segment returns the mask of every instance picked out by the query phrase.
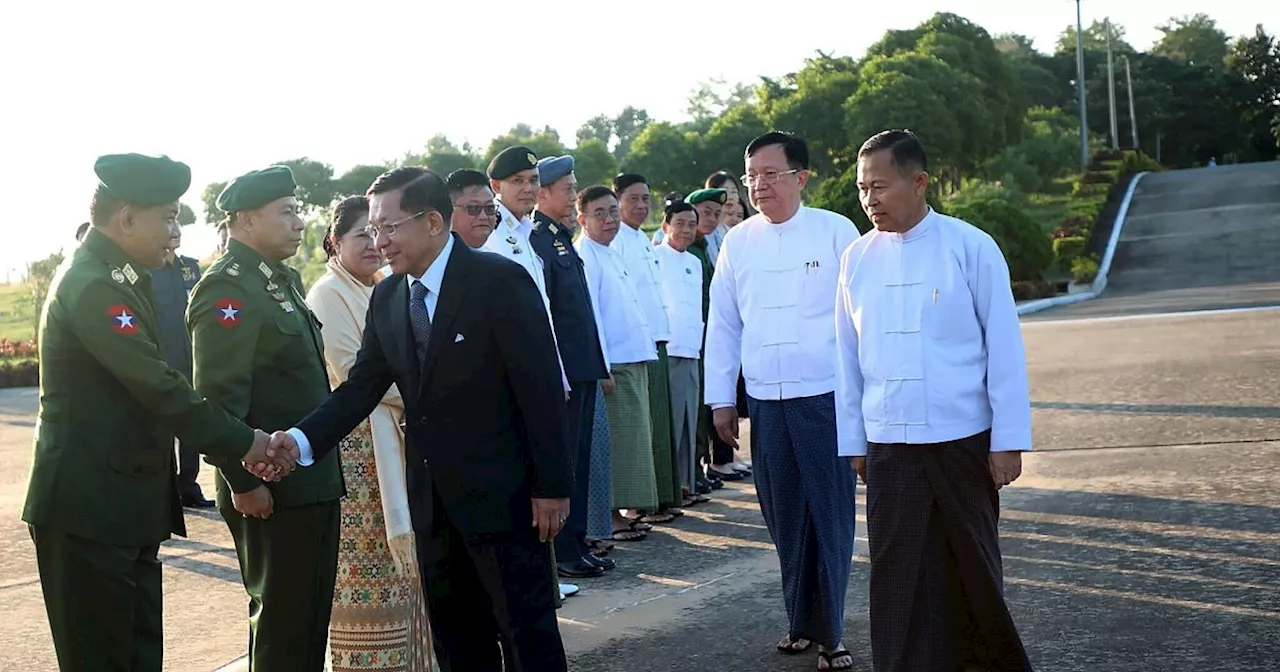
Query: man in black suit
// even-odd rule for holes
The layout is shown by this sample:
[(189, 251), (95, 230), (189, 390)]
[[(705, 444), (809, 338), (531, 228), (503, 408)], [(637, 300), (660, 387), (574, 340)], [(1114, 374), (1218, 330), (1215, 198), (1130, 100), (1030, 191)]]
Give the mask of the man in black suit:
[(568, 517), (573, 475), (568, 463), (563, 432), (565, 404), (556, 348), (538, 289), (524, 268), (502, 256), (473, 251), (450, 230), (452, 205), (444, 180), (423, 168), (405, 166), (381, 175), (369, 189), (370, 224), (394, 274), (377, 284), (371, 299), (362, 346), (347, 380), (324, 403), (290, 431), (273, 436), (274, 449), (298, 447), (301, 466), (318, 461), (369, 414), (394, 382), (405, 400), (406, 480), (437, 655), (444, 672), (503, 670), (499, 640), (510, 655), (506, 670), (557, 672), (568, 668), (555, 614), (549, 545)]
[(610, 378), (582, 261), (574, 247), (571, 235), (557, 223), (574, 213), (577, 195), (573, 156), (545, 157), (537, 162), (539, 186), (529, 243), (542, 260), (556, 337), (566, 377), (571, 385), (565, 431), (571, 464), (575, 472), (575, 488), (571, 500), (570, 514), (562, 531), (555, 540), (558, 575), (569, 578), (586, 578), (599, 576), (616, 565), (611, 559), (594, 557), (586, 540), (588, 494), (597, 382)]

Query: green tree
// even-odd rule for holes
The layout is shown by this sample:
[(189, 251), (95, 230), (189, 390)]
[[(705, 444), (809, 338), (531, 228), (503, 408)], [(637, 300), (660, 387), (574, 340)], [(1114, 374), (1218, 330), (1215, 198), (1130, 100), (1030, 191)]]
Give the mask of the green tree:
[(620, 163), (624, 162), (628, 155), (634, 142), (645, 128), (652, 120), (645, 109), (626, 106), (613, 121), (613, 133), (617, 140), (613, 153)]
[(365, 164), (352, 167), (333, 181), (332, 190), (335, 201), (349, 196), (365, 194), (376, 178), (388, 170), (388, 166), (382, 165)]
[(817, 56), (807, 59), (800, 70), (780, 80), (764, 80), (758, 92), (760, 114), (770, 127), (795, 132), (805, 139), (809, 147), (812, 168), (819, 177), (838, 175), (853, 162), (859, 140), (850, 138), (846, 133), (844, 104), (859, 88), (858, 64), (850, 57), (837, 57), (818, 52)]
[(745, 150), (750, 141), (768, 131), (769, 127), (756, 106), (749, 104), (738, 104), (715, 121), (701, 139), (699, 155), (696, 164), (704, 179), (717, 171), (726, 170), (735, 175), (740, 175), (744, 170), (744, 158)]
[(612, 141), (614, 134), (614, 119), (602, 114), (589, 119), (580, 126), (576, 133), (576, 140), (579, 146), (590, 139), (597, 139), (607, 147)]
[(651, 189), (659, 197), (668, 191), (679, 191), (687, 193), (701, 186), (705, 178), (697, 164), (700, 140), (697, 134), (685, 131), (670, 122), (653, 122), (648, 124), (635, 140), (623, 164), (623, 171), (639, 173), (645, 176)]
[(320, 209), (328, 208), (332, 203), (334, 196), (333, 169), (331, 165), (305, 157), (279, 162), (279, 165), (285, 165), (290, 168), (297, 186), (296, 196), (298, 201), (305, 207)]
[(197, 217), (191, 207), (184, 203), (180, 203), (180, 209), (178, 217), (179, 224), (184, 227), (194, 223), (197, 221)]
[(594, 136), (579, 142), (578, 146), (568, 152), (574, 157), (574, 172), (580, 189), (593, 185), (610, 184), (613, 176), (617, 174), (618, 163), (604, 142)]
[(218, 197), (225, 188), (228, 182), (213, 182), (206, 185), (201, 194), (201, 200), (204, 213), (204, 218), (206, 223), (215, 225), (226, 219), (226, 214), (217, 207), (216, 203)]
[(490, 143), (481, 163), (486, 166), (497, 154), (508, 147), (520, 145), (527, 146), (539, 159), (549, 156), (565, 155), (567, 151), (560, 139), (558, 132), (549, 126), (545, 127), (541, 130), (535, 132), (528, 124), (520, 123), (505, 134), (494, 138)]
[(1234, 97), (1242, 124), (1241, 131), (1249, 136), (1248, 146), (1241, 157), (1247, 160), (1268, 160), (1280, 154), (1280, 140), (1275, 137), (1271, 128), (1273, 118), (1280, 113), (1280, 44), (1258, 24), (1253, 35), (1240, 38), (1233, 43), (1227, 58), (1227, 70), (1237, 87)]
[(462, 147), (456, 147), (444, 134), (437, 134), (428, 140), (422, 153), (408, 153), (401, 159), (400, 166), (423, 166), (442, 177), (446, 177), (451, 173), (460, 169), (474, 169), (479, 167), (479, 158), (469, 144), (464, 143)]
[(1030, 38), (1019, 34), (1007, 33), (994, 37), (994, 46), (1004, 56), (1013, 76), (1021, 82), (1028, 106), (1035, 107), (1052, 108), (1063, 104), (1064, 85), (1059, 80), (1054, 68), (1053, 57), (1039, 53), (1034, 47)]
[(63, 251), (59, 250), (40, 260), (27, 263), (26, 284), (27, 294), (19, 300), (19, 309), (32, 321), (33, 333), (38, 333), (40, 318), (52, 280), (64, 259)]
[(1162, 37), (1152, 49), (1151, 54), (1165, 57), (1181, 63), (1214, 67), (1221, 67), (1228, 53), (1228, 36), (1217, 25), (1215, 20), (1202, 12), (1189, 17), (1174, 17), (1156, 28), (1162, 33)]
[(1077, 118), (1058, 108), (1037, 108), (1029, 109), (1025, 117), (1022, 138), (1017, 144), (1007, 146), (984, 164), (981, 174), (987, 180), (1003, 182), (1026, 193), (1046, 190), (1055, 178), (1064, 177), (1079, 168), (1079, 126)]
[[(1105, 53), (1107, 46), (1107, 22), (1096, 20), (1084, 29), (1083, 46), (1087, 57), (1089, 52)], [(1076, 42), (1076, 29), (1075, 25), (1069, 25), (1059, 37), (1055, 45), (1055, 54), (1069, 55), (1074, 59), (1077, 47)], [(1138, 52), (1124, 40), (1125, 28), (1110, 22), (1110, 33), (1112, 50), (1114, 54), (1133, 54)]]
[[(992, 123), (992, 119), (983, 117), (983, 106), (980, 98), (971, 94), (981, 87), (973, 77), (950, 66), (937, 57), (913, 52), (901, 52), (891, 56), (875, 56), (862, 67), (860, 85), (856, 93), (845, 102), (845, 132), (857, 143), (875, 133), (890, 128), (906, 128), (916, 133), (925, 147), (935, 174), (942, 181), (958, 187), (960, 174), (974, 167), (981, 158), (971, 139), (986, 136), (980, 129), (983, 125)], [(944, 177), (944, 169), (954, 174)]]

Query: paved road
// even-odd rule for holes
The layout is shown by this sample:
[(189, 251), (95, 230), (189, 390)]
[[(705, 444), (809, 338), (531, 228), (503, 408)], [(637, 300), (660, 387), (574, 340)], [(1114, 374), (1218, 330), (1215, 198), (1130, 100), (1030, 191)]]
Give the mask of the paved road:
[(1118, 244), (1106, 291), (1100, 299), (1044, 311), (1025, 318), (1030, 321), (1099, 316), (1280, 305), (1280, 180), (1280, 161), (1148, 174), (1138, 184)]

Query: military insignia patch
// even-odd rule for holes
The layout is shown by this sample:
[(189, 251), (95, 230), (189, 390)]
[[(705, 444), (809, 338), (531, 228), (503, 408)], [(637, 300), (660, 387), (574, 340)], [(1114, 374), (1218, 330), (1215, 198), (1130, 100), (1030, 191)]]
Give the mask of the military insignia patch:
[(124, 304), (115, 304), (108, 308), (107, 312), (110, 319), (113, 330), (117, 333), (125, 335), (135, 335), (139, 329), (134, 311)]
[(549, 223), (548, 228), (552, 234), (556, 234), (560, 233), (558, 227), (554, 224), (550, 224)]
[(527, 153), (527, 159), (529, 163), (530, 167), (536, 167), (537, 163), (537, 159), (535, 155), (531, 153)]
[(258, 269), (265, 277), (269, 279), (273, 276), (273, 270), (269, 267), (265, 261), (259, 263)]
[(111, 274), (112, 280), (120, 284), (125, 284), (125, 278), (122, 272), (118, 269), (112, 269)]
[(240, 268), (238, 263), (233, 263), (226, 269), (226, 273), (231, 276), (235, 277), (240, 275)]
[(215, 302), (215, 317), (219, 324), (227, 328), (232, 328), (236, 326), (241, 322), (242, 304), (239, 300), (228, 298), (223, 298)]
[(123, 268), (123, 272), (125, 276), (128, 280), (130, 284), (134, 284), (138, 281), (139, 277), (130, 264), (126, 264)]
[(278, 305), (287, 313), (291, 313), (295, 311), (294, 305), (289, 301), (283, 301)]
[(181, 267), (182, 271), (182, 275), (184, 282), (190, 282), (194, 281), (195, 277), (193, 269), (189, 266), (184, 265)]

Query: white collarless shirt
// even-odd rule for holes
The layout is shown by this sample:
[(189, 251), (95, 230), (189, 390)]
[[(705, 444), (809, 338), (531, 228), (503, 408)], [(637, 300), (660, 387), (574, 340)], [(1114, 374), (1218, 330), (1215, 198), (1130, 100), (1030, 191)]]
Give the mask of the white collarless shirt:
[(658, 261), (655, 248), (648, 236), (641, 229), (634, 229), (622, 222), (617, 235), (609, 246), (617, 251), (627, 267), (645, 318), (651, 338), (656, 342), (669, 341), (671, 335), (658, 268)]
[(643, 310), (634, 290), (634, 283), (626, 264), (612, 247), (598, 244), (583, 233), (574, 244), (582, 258), (589, 291), (598, 309), (610, 365), (657, 361), (656, 343), (648, 335)]
[(850, 247), (841, 260), (836, 320), (838, 377), (836, 408), (840, 456), (865, 456), (868, 441), (885, 444), (927, 444), (957, 440), (991, 429), (991, 451), (1031, 450), (1031, 414), (1024, 346), (1006, 262), (994, 239), (973, 225), (930, 210), (923, 220), (904, 234), (870, 231)]
[(682, 252), (671, 247), (669, 237), (655, 249), (659, 263), (660, 278), (671, 335), (666, 347), (670, 356), (697, 360), (701, 354), (704, 323), (702, 316), (702, 264), (698, 258), (686, 251)]
[[(480, 250), (501, 255), (518, 263), (527, 271), (537, 287), (554, 336), (554, 321), (552, 317), (543, 264), (540, 257), (533, 251), (529, 238), (532, 228), (532, 223), (527, 216), (517, 219), (510, 210), (499, 201), (494, 201), (500, 213), (500, 220)], [(561, 370), (563, 387), (567, 393), (570, 389), (557, 346), (557, 360)]]
[(780, 400), (816, 396), (834, 391), (836, 378), (834, 310), (840, 255), (859, 235), (851, 220), (834, 212), (801, 206), (789, 220), (774, 224), (758, 213), (729, 230), (721, 243), (716, 269), (710, 284), (710, 301), (705, 352), (705, 402), (713, 408), (735, 406), (738, 374), (741, 369), (748, 395), (761, 400)]

